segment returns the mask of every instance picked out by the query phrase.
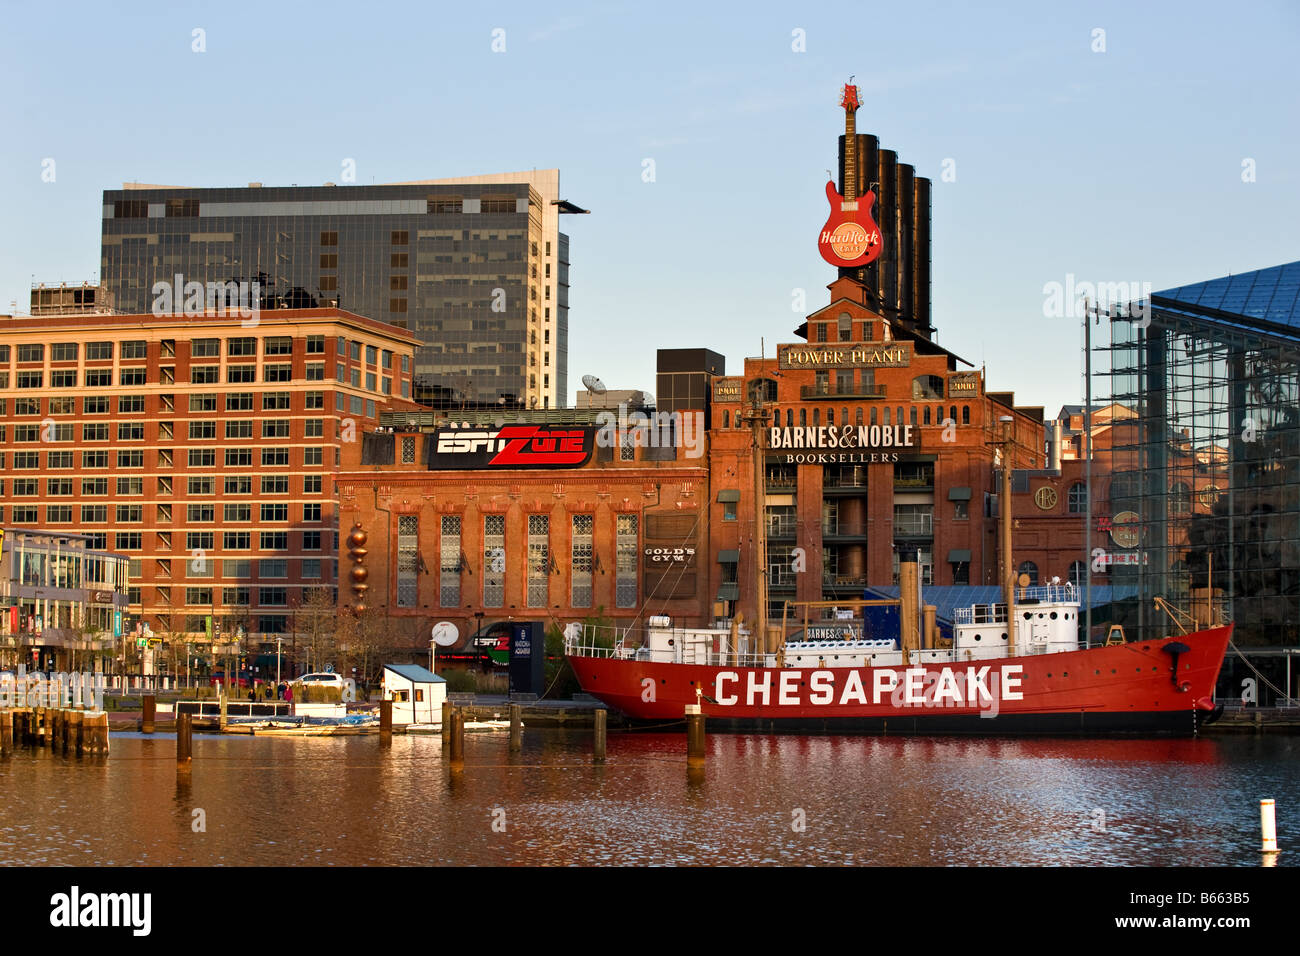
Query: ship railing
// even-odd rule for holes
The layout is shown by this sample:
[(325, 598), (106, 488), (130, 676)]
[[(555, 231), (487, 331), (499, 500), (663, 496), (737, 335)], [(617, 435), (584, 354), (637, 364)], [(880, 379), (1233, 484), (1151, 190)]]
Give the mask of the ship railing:
[(954, 623), (958, 625), (967, 624), (989, 624), (1006, 623), (1006, 604), (988, 604), (954, 608)]

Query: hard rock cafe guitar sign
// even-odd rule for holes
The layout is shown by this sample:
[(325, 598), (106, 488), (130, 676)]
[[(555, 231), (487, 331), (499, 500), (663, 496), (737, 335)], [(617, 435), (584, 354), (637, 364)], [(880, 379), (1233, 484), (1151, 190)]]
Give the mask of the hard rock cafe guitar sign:
[(881, 233), (871, 214), (876, 198), (873, 190), (869, 189), (859, 197), (857, 179), (855, 113), (859, 106), (857, 86), (845, 84), (841, 101), (846, 117), (844, 179), (846, 192), (841, 197), (833, 181), (826, 183), (826, 195), (831, 208), (829, 217), (819, 236), (819, 250), (823, 258), (833, 266), (850, 268), (864, 266), (874, 261), (882, 252)]

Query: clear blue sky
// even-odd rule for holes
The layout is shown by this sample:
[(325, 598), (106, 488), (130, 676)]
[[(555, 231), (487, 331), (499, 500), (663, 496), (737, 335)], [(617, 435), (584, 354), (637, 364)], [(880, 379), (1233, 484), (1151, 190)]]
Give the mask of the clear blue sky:
[[(934, 181), (933, 316), (940, 342), (989, 371), (989, 385), (1052, 412), (1081, 397), (1079, 321), (1044, 316), (1045, 282), (1149, 282), (1154, 290), (1300, 259), (1300, 7), (1296, 3), (866, 4), (737, 3), (496, 4), (204, 2), (3, 5), (0, 184), (0, 311), (26, 310), (30, 283), (97, 278), (101, 191), (127, 181), (210, 186), (339, 182), (344, 159), (356, 159), (358, 183), (385, 182), (558, 166), (564, 195), (593, 213), (563, 220), (572, 238), (570, 384), (589, 371), (611, 386), (653, 389), (655, 347), (713, 347), (738, 371), (745, 356), (793, 338), (792, 289), (806, 289), (809, 310), (822, 306), (834, 271), (818, 257), (814, 239), (827, 214), (822, 189), (842, 125), (837, 88), (855, 73), (864, 98), (857, 124)], [(505, 53), (491, 50), (495, 28), (505, 29)], [(192, 52), (194, 29), (203, 29), (207, 52)], [(1254, 159), (1255, 182), (1241, 181), (1245, 159)], [(792, 50), (794, 30), (804, 30), (806, 52)], [(1105, 30), (1105, 52), (1093, 52), (1095, 29)], [(46, 158), (54, 159), (54, 182), (41, 181)], [(646, 158), (655, 162), (655, 182), (641, 178)], [(956, 181), (940, 180), (948, 158)]]

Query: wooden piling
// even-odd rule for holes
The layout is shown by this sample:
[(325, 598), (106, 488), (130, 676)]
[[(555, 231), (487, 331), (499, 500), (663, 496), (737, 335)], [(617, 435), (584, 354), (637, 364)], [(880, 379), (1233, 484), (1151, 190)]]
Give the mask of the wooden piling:
[(605, 762), (606, 750), (606, 727), (607, 711), (603, 708), (598, 708), (594, 714), (593, 755), (593, 762), (599, 764)]
[(450, 739), (452, 731), (452, 721), (453, 709), (450, 701), (444, 700), (441, 706), (441, 735), (442, 741), (446, 744)]
[(510, 721), (509, 738), (509, 752), (519, 752), (522, 748), (522, 707), (518, 704), (511, 704), (509, 708)]
[(380, 732), (381, 738), (391, 738), (393, 730), (393, 701), (390, 699), (384, 699), (380, 701)]
[(142, 694), (142, 708), (141, 733), (150, 734), (154, 733), (155, 728), (156, 706), (156, 697), (152, 693)]
[(42, 746), (48, 747), (53, 750), (53, 728), (52, 713), (51, 709), (43, 707), (39, 709), (40, 719), (41, 741)]
[(702, 713), (700, 705), (686, 705), (687, 741), (687, 758), (688, 766), (704, 766), (706, 750), (705, 718)]
[(85, 715), (86, 748), (88, 753), (105, 754), (109, 753), (109, 733), (108, 714), (104, 712), (93, 712)]
[(224, 689), (220, 692), (219, 701), (219, 730), (223, 732), (226, 730), (228, 719), (228, 699)]
[(84, 720), (85, 714), (80, 710), (74, 710), (68, 713), (69, 724), (70, 748), (75, 755), (80, 756), (85, 752), (84, 729)]
[(0, 711), (0, 756), (7, 756), (12, 753), (14, 746), (14, 725), (15, 715), (13, 711)]
[(190, 769), (192, 761), (192, 715), (185, 713), (177, 715), (176, 722), (177, 764), (178, 771), (186, 771)]
[(452, 769), (463, 769), (464, 761), (464, 714), (457, 708), (452, 715), (452, 732), (450, 740), (450, 760)]

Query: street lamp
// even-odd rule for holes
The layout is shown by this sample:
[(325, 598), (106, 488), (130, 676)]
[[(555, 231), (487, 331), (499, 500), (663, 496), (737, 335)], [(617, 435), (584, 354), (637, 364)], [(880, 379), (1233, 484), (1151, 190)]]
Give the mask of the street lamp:
[(281, 652), (283, 640), (282, 636), (277, 636), (276, 640), (277, 646), (277, 660), (276, 683), (278, 687), (281, 677)]

